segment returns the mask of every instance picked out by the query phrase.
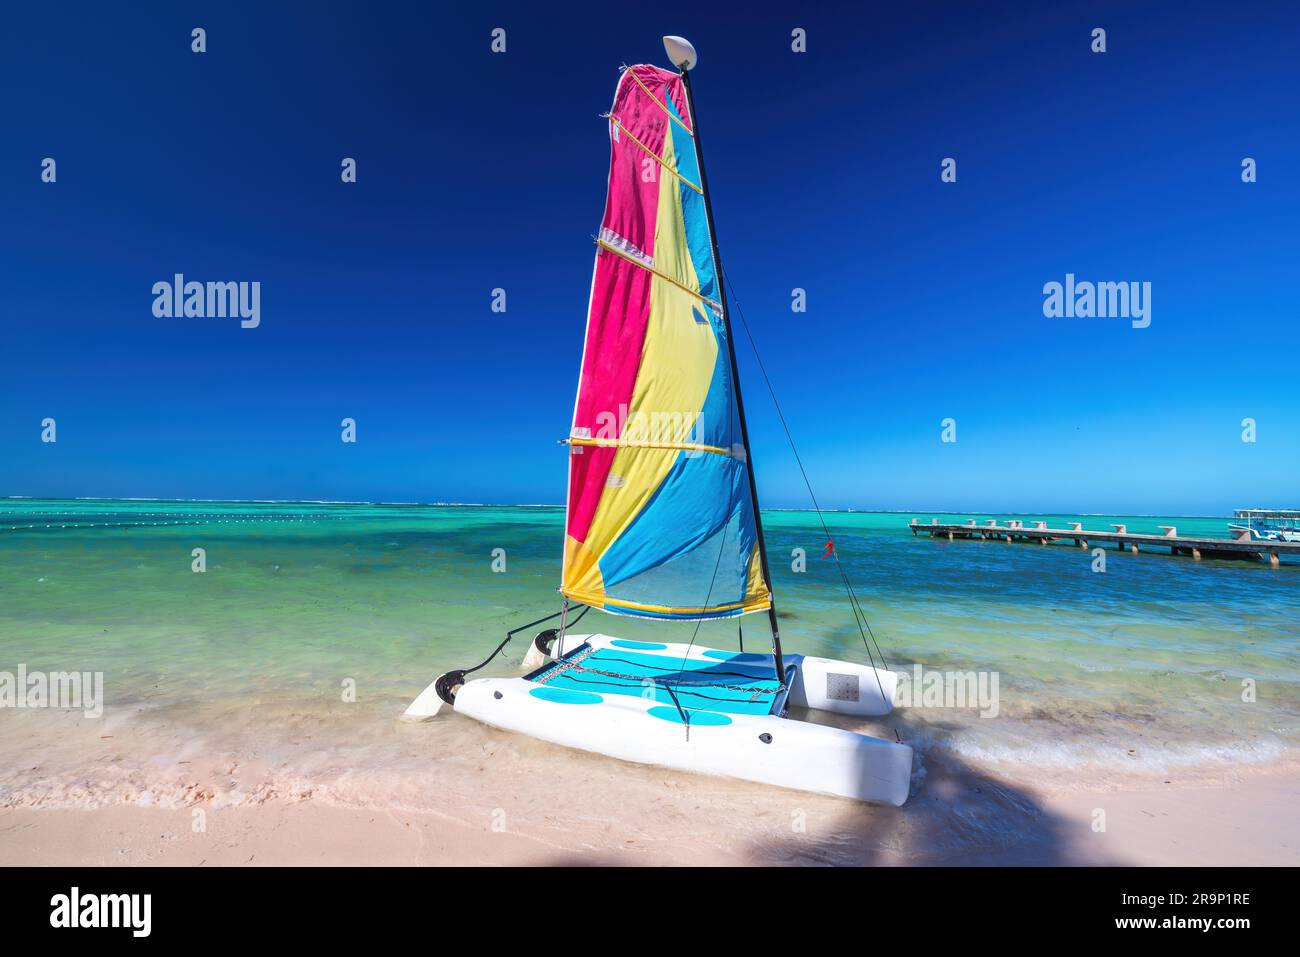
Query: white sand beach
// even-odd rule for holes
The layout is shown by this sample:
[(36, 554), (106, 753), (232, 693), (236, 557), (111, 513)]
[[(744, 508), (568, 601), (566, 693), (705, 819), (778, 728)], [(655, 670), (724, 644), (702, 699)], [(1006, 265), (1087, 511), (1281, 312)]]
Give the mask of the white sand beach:
[(478, 796), (463, 788), (448, 789), (443, 810), (399, 798), (394, 790), (368, 807), (365, 784), (355, 781), (349, 792), (277, 794), (272, 787), (260, 800), (230, 806), (204, 784), (168, 808), (116, 802), (90, 808), (13, 806), (0, 809), (0, 863), (12, 865), (110, 865), (239, 866), (318, 865), (691, 865), (1250, 865), (1300, 865), (1300, 772), (1290, 767), (1165, 778), (1120, 777), (1107, 789), (1070, 788), (1067, 775), (1057, 775), (1049, 787), (1033, 786), (1013, 775), (987, 773), (931, 760), (924, 780), (903, 809), (874, 806), (571, 755), (550, 779), (509, 774), (494, 789), (487, 765), (514, 752), (503, 742), (465, 771)]

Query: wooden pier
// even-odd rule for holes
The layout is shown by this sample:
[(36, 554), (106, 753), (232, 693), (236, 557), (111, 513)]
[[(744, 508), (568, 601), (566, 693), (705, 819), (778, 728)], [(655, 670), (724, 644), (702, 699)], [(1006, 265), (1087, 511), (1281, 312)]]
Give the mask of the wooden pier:
[(1292, 542), (1252, 539), (1248, 531), (1239, 532), (1231, 539), (1179, 536), (1176, 526), (1158, 526), (1165, 533), (1161, 535), (1129, 532), (1125, 524), (1111, 525), (1111, 531), (1087, 530), (1075, 521), (1069, 529), (1048, 528), (1045, 521), (1034, 521), (1029, 524), (1015, 519), (1000, 525), (997, 520), (988, 520), (982, 525), (971, 519), (961, 523), (941, 523), (936, 519), (926, 524), (913, 519), (909, 526), (914, 536), (927, 532), (932, 538), (998, 540), (1009, 542), (1036, 542), (1041, 545), (1069, 542), (1084, 550), (1107, 543), (1135, 554), (1142, 550), (1167, 550), (1174, 555), (1189, 555), (1193, 558), (1248, 558), (1267, 562), (1273, 567), (1278, 567), (1283, 556), (1300, 557), (1300, 542)]

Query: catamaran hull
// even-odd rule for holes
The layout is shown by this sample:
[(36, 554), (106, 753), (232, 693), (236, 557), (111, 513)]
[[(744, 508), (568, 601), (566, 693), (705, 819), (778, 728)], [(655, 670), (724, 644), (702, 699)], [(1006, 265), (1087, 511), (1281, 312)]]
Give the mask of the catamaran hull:
[[(745, 714), (693, 711), (685, 724), (659, 699), (631, 694), (596, 694), (560, 691), (528, 678), (492, 678), (467, 681), (454, 696), (455, 711), (500, 729), (523, 733), (544, 741), (628, 761), (867, 801), (901, 806), (909, 795), (912, 760), (911, 747), (841, 729), (771, 714)], [(841, 667), (840, 675), (863, 670), (863, 666), (826, 659), (808, 659)], [(796, 655), (786, 658), (798, 680), (803, 657)], [(599, 644), (614, 641), (603, 636), (582, 636)], [(684, 646), (663, 646), (668, 658)], [(690, 654), (708, 654), (712, 650), (696, 648)], [(793, 683), (789, 700), (795, 700)]]

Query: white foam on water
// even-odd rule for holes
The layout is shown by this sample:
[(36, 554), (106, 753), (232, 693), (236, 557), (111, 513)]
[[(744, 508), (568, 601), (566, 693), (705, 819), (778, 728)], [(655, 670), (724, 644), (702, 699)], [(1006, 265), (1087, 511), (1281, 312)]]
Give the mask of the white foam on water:
[(1055, 770), (1114, 769), (1155, 774), (1174, 770), (1213, 769), (1243, 765), (1262, 765), (1277, 762), (1289, 754), (1288, 750), (1279, 740), (1261, 740), (1243, 743), (1214, 743), (1155, 746), (1143, 741), (1138, 747), (1104, 746), (1089, 742), (1014, 742), (1000, 743), (959, 733), (941, 742), (931, 742), (930, 747), (941, 747), (974, 764), (998, 767), (1008, 765)]

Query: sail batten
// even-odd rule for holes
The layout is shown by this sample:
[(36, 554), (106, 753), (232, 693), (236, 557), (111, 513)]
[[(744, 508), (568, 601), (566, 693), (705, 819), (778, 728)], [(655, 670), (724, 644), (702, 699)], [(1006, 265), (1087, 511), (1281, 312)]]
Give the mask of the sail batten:
[(743, 456), (743, 450), (725, 448), (694, 443), (642, 441), (627, 438), (609, 439), (585, 437), (571, 437), (569, 441), (570, 445), (599, 447), (664, 449), (717, 454), (725, 456)]
[(666, 163), (660, 155), (652, 151), (642, 143), (615, 118), (610, 115), (609, 120), (647, 155), (651, 157), (665, 170), (695, 191), (702, 195), (703, 191), (701, 187), (687, 179), (673, 167)]
[(720, 313), (721, 305), (716, 301), (705, 297), (697, 291), (686, 286), (677, 280), (661, 272), (654, 267), (653, 262), (625, 251), (617, 246), (602, 239), (597, 239), (597, 245), (611, 252), (624, 258), (654, 274), (659, 278), (676, 286), (688, 294), (707, 304), (713, 309)]
[[(624, 72), (625, 77), (629, 75), (651, 101), (669, 116), (670, 121), (674, 122), (689, 136), (694, 134), (681, 114), (684, 111), (669, 108), (665, 100), (672, 102), (668, 96), (662, 101), (654, 94), (637, 73), (638, 70), (657, 70), (657, 68), (644, 66), (626, 68)], [(659, 73), (666, 73), (660, 69)], [(672, 74), (665, 74), (672, 77)]]
[(771, 598), (761, 566), (756, 516), (719, 287), (685, 88), (678, 74), (641, 64), (624, 70), (609, 115), (611, 153), (608, 196), (597, 249), (583, 360), (569, 444), (570, 470), (562, 592), (567, 598), (615, 613), (669, 619), (725, 617), (770, 609)]

